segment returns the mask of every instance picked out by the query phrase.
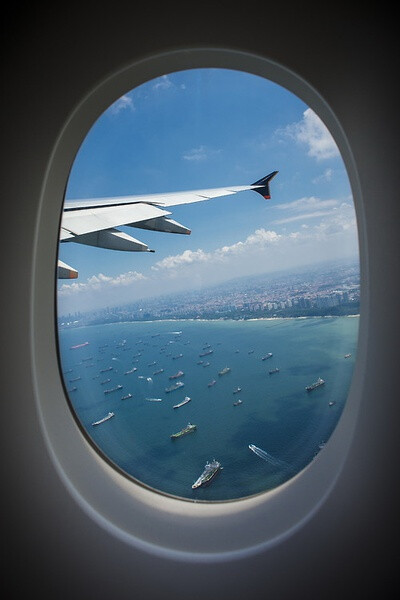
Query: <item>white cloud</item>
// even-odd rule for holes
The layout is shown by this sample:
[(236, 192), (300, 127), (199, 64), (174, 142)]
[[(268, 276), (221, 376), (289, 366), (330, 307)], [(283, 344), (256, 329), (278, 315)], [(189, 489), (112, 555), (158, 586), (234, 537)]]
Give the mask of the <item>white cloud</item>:
[(198, 146), (200, 147), (193, 148), (189, 150), (181, 156), (184, 160), (193, 161), (201, 161), (206, 160), (217, 155), (221, 153), (221, 150), (208, 148), (203, 145)]
[(133, 101), (129, 96), (125, 95), (124, 95), (115, 102), (110, 106), (109, 110), (112, 114), (116, 115), (123, 110), (128, 109), (134, 111), (135, 109), (133, 102)]
[(199, 147), (188, 150), (182, 157), (184, 160), (193, 161), (199, 161), (207, 159), (207, 154), (205, 146), (199, 146)]
[(273, 224), (281, 224), (279, 225), (286, 224), (292, 222), (315, 218), (325, 217), (331, 215), (333, 211), (314, 211), (316, 212), (307, 213), (296, 215), (282, 219), (280, 219), (273, 221)]
[(284, 224), (301, 220), (325, 217), (331, 215), (340, 202), (334, 199), (322, 200), (312, 196), (310, 197), (304, 197), (288, 203), (283, 203), (274, 207), (277, 208), (275, 209), (289, 211), (295, 213), (290, 216), (272, 221), (273, 224)]
[(317, 177), (312, 180), (312, 183), (316, 184), (330, 182), (332, 179), (334, 171), (330, 168), (327, 168), (321, 175)]
[(164, 90), (169, 88), (173, 85), (171, 81), (168, 76), (169, 75), (164, 75), (158, 79), (156, 83), (154, 83), (153, 88), (155, 90)]
[(249, 250), (262, 247), (278, 242), (281, 236), (275, 232), (262, 229), (258, 229), (243, 241), (239, 241), (229, 246), (224, 246), (213, 251), (209, 252), (199, 249), (195, 251), (185, 250), (181, 255), (169, 256), (158, 262), (151, 268), (155, 271), (160, 271), (175, 270), (178, 275), (179, 269), (183, 267), (203, 263), (214, 264), (223, 262), (232, 257), (245, 254)]
[(151, 269), (157, 271), (167, 269), (175, 269), (181, 266), (190, 265), (195, 263), (206, 262), (209, 260), (210, 254), (206, 253), (201, 249), (195, 251), (189, 250), (185, 250), (182, 254), (174, 256), (169, 256), (156, 263)]
[(110, 277), (100, 273), (98, 275), (94, 275), (87, 279), (87, 283), (75, 282), (68, 284), (62, 284), (58, 291), (59, 297), (67, 297), (75, 295), (79, 293), (87, 292), (102, 291), (120, 286), (128, 286), (134, 282), (147, 279), (143, 274), (135, 271), (131, 271), (114, 277)]
[(308, 155), (318, 161), (335, 157), (341, 155), (333, 138), (325, 125), (312, 109), (308, 108), (303, 112), (303, 119), (299, 122), (288, 125), (285, 129), (279, 131), (278, 133), (286, 135), (290, 137), (300, 144), (305, 144), (308, 148)]
[(295, 212), (305, 212), (311, 210), (324, 209), (339, 205), (339, 201), (335, 199), (322, 200), (319, 198), (312, 196), (308, 197), (303, 197), (288, 203), (282, 203), (274, 207), (280, 210), (291, 210)]

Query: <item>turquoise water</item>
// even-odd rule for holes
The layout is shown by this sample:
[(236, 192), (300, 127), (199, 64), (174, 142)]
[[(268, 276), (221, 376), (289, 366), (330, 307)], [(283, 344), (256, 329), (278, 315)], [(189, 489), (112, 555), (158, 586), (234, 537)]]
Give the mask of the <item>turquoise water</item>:
[[(121, 323), (61, 330), (59, 334), (61, 365), (67, 390), (78, 389), (69, 392), (70, 402), (82, 426), (98, 449), (126, 474), (161, 492), (193, 500), (220, 501), (249, 496), (278, 486), (306, 466), (329, 438), (341, 415), (350, 386), (356, 354), (359, 317), (317, 317), (310, 318), (239, 321), (166, 321)], [(204, 469), (205, 463), (215, 457), (224, 467), (209, 486), (192, 490), (191, 486)], [(168, 379), (180, 370), (185, 374), (180, 379), (185, 387), (169, 393), (164, 390), (175, 382)], [(197, 431), (172, 441), (170, 435), (185, 427), (189, 421), (197, 426)], [(324, 385), (307, 394), (304, 388), (319, 377), (325, 380)], [(271, 460), (265, 460), (248, 449), (249, 444), (256, 444)], [(91, 425), (110, 411), (114, 412), (114, 417), (98, 426)], [(188, 395), (192, 400), (180, 408), (172, 409)], [(113, 388), (121, 384), (123, 388), (105, 395), (104, 390)], [(198, 357), (209, 346), (214, 351), (211, 355)], [(232, 370), (220, 377), (218, 372), (227, 366)], [(274, 355), (269, 360), (261, 360), (269, 351)], [(89, 344), (75, 349), (70, 347), (85, 342)], [(243, 401), (239, 406), (232, 404), (239, 398)], [(232, 393), (236, 387), (242, 388), (241, 393)], [(124, 374), (134, 367), (138, 368), (134, 373)], [(121, 400), (126, 394), (132, 394), (132, 398)], [(275, 367), (280, 372), (268, 374)], [(214, 378), (217, 384), (207, 387)]]

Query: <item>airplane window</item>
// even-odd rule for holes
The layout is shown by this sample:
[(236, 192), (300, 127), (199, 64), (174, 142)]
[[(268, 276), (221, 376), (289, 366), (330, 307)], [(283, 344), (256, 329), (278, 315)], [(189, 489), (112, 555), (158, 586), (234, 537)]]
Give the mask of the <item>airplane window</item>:
[(253, 74), (227, 69), (195, 68), (165, 74), (124, 93), (98, 118), (82, 143), (69, 176), (61, 222), (57, 287), (57, 316), (60, 365), (69, 404), (85, 436), (103, 457), (126, 477), (160, 493), (191, 501), (215, 502), (244, 498), (277, 488), (310, 465), (327, 444), (342, 415), (350, 387), (357, 351), (360, 304), (360, 275), (357, 226), (349, 178), (337, 145), (321, 118), (303, 100), (277, 83)]

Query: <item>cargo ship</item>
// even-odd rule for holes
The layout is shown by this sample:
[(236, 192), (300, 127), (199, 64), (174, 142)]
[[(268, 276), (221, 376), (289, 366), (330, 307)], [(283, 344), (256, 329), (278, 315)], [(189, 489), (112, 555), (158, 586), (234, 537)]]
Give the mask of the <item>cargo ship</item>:
[(263, 356), (261, 360), (264, 361), (272, 357), (273, 355), (273, 354), (269, 352), (270, 353), (268, 353), (264, 356)]
[(187, 426), (178, 432), (171, 435), (171, 439), (177, 439), (187, 434), (194, 432), (197, 428), (197, 426), (189, 422)]
[(272, 374), (279, 372), (279, 368), (276, 367), (276, 368), (269, 370), (269, 374), (271, 375)]
[(104, 394), (109, 394), (115, 391), (121, 390), (123, 386), (119, 384), (116, 387), (104, 390)]
[(208, 383), (208, 387), (211, 387), (216, 384), (216, 380), (215, 379), (213, 380)]
[(305, 390), (309, 392), (324, 384), (326, 382), (321, 378), (319, 377), (316, 382), (315, 382), (308, 386), (306, 386)]
[(206, 463), (203, 473), (200, 476), (192, 485), (192, 489), (195, 489), (201, 486), (209, 484), (223, 467), (222, 468), (221, 463), (214, 459), (212, 461)]
[(175, 379), (179, 379), (180, 377), (184, 375), (184, 372), (180, 370), (176, 374), (169, 376), (170, 381), (171, 380)]
[(230, 372), (232, 368), (226, 367), (224, 368), (220, 371), (218, 373), (219, 376), (222, 376)]
[(179, 381), (178, 382), (167, 388), (165, 388), (165, 392), (167, 392), (168, 393), (178, 389), (184, 386), (184, 383)]
[(133, 367), (133, 368), (125, 372), (124, 375), (130, 374), (135, 372), (136, 370), (137, 372), (137, 367)]
[(132, 398), (132, 394), (130, 393), (128, 393), (128, 394), (121, 397), (121, 400), (124, 400)]
[(187, 396), (186, 396), (184, 400), (181, 402), (173, 406), (174, 409), (178, 408), (186, 404), (191, 401), (191, 398)]
[(87, 346), (88, 344), (89, 346), (89, 342), (87, 340), (86, 342), (72, 346), (71, 345), (70, 349), (76, 349)]
[(213, 353), (213, 350), (211, 349), (209, 350), (208, 350), (204, 352), (199, 354), (199, 357), (203, 357), (209, 355)]
[(106, 421), (110, 419), (114, 416), (114, 414), (113, 412), (109, 412), (106, 416), (99, 420), (92, 423), (93, 427), (94, 426), (101, 424)]

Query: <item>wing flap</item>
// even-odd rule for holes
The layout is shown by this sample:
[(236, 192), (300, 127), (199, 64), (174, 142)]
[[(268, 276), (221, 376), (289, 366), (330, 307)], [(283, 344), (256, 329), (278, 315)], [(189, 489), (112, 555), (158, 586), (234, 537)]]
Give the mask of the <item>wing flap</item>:
[[(62, 229), (76, 236), (133, 223), (172, 214), (151, 204), (139, 203), (134, 204), (113, 206), (101, 206), (64, 211), (62, 222)], [(67, 239), (65, 232), (63, 238)]]

